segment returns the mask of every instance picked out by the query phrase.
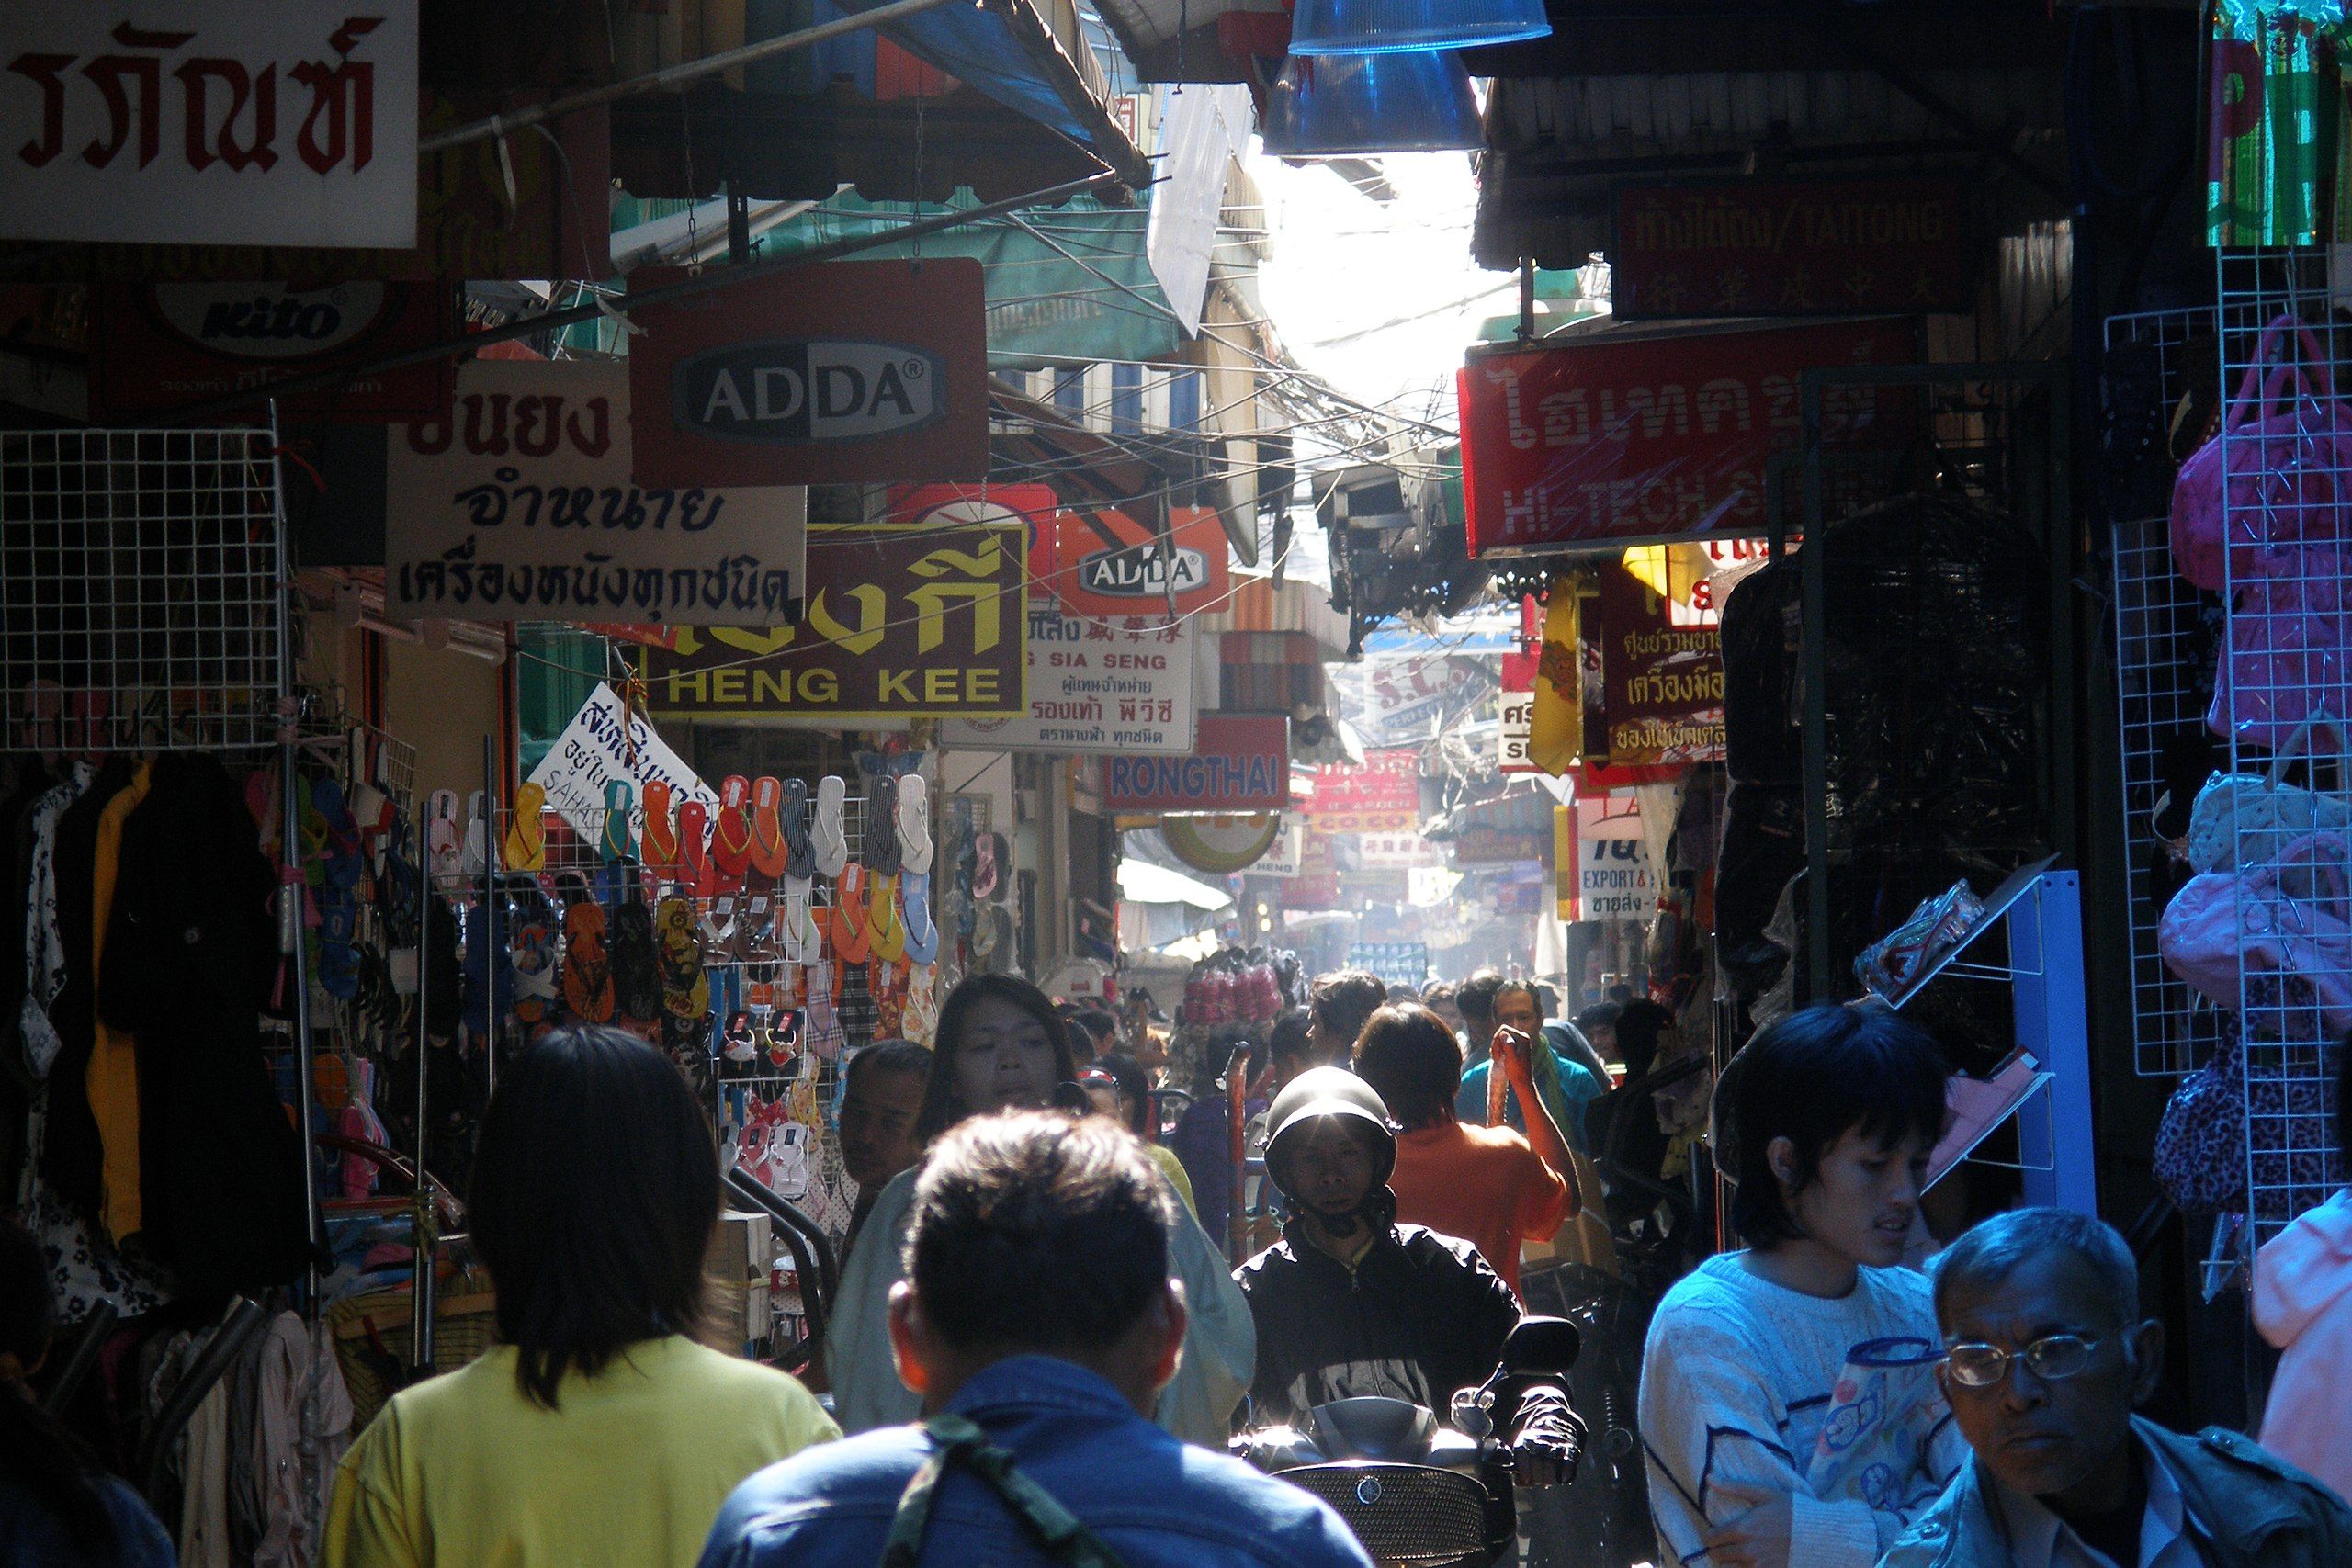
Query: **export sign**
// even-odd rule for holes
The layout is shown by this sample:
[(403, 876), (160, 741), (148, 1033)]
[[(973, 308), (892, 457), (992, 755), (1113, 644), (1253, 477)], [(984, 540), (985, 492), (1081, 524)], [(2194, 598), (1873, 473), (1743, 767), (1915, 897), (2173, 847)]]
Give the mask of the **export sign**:
[(1288, 718), (1279, 716), (1234, 716), (1206, 712), (1199, 716), (1196, 754), (1182, 757), (1122, 752), (1106, 758), (1102, 771), (1102, 805), (1107, 812), (1232, 813), (1279, 810), (1289, 804)]
[[(92, 289), (96, 336), (90, 399), (93, 420), (166, 412), (186, 404), (427, 346), (456, 333), (454, 294), (447, 285), (362, 281), (303, 289), (278, 283), (170, 283), (100, 285)], [(280, 409), (281, 418), (342, 420), (362, 423), (430, 419), (442, 413), (449, 400), (453, 362), (445, 356), (293, 396)]]
[(1025, 715), (1025, 536), (1018, 525), (916, 526), (886, 525), (810, 527), (807, 550), (808, 592), (800, 624), (770, 629), (741, 626), (676, 627), (673, 647), (645, 649), (650, 709), (657, 714), (707, 720), (804, 717), (834, 721), (961, 717), (1018, 717)]
[[(1476, 355), (1457, 378), (1470, 553), (1475, 556), (1729, 533), (1763, 534), (1766, 468), (1775, 452), (1794, 451), (1803, 434), (1798, 378), (1808, 368), (1907, 364), (1917, 359), (1917, 329), (1908, 321), (1883, 320), (1670, 335), (1599, 334)], [(1826, 388), (1822, 398), (1824, 438), (1845, 450), (1891, 447), (1908, 438), (1917, 423), (1917, 398), (1905, 389), (1862, 385)]]
[(348, 8), (305, 0), (192, 0), (136, 6), (119, 0), (67, 5), (22, 0), (6, 7), (7, 57), (0, 72), (0, 227), (12, 239), (321, 247), (410, 246), (415, 239), (419, 85), (417, 0), (373, 0)]
[[(891, 480), (980, 480), (988, 471), (988, 404), (982, 268), (977, 259), (944, 257), (921, 263), (854, 262), (815, 265), (631, 311), (646, 332), (630, 351), (639, 483), (765, 485)], [(631, 276), (633, 290), (653, 290), (686, 276), (680, 268), (645, 268)]]
[(1972, 306), (1973, 247), (1966, 191), (1958, 182), (1920, 177), (1705, 182), (1627, 186), (1618, 192), (1615, 246), (1610, 251), (1613, 310), (1623, 319), (1834, 315), (1965, 311)]
[(1418, 749), (1399, 748), (1366, 751), (1363, 765), (1323, 764), (1313, 774), (1313, 792), (1304, 806), (1303, 816), (1317, 832), (1329, 834), (1375, 833), (1417, 830), (1420, 823), (1420, 798)]
[(1613, 561), (1600, 570), (1597, 626), (1588, 621), (1587, 630), (1600, 644), (1602, 682), (1600, 734), (1606, 751), (1591, 746), (1588, 729), (1588, 760), (1615, 767), (1668, 765), (1722, 761), (1724, 742), (1724, 673), (1719, 615), (1711, 610), (1674, 614), (1676, 605)]
[(1028, 615), (1027, 682), (1029, 707), (1025, 718), (948, 722), (941, 727), (941, 744), (954, 748), (1070, 754), (1136, 752), (1189, 755), (1195, 746), (1197, 622), (1187, 620), (1172, 625), (1123, 624), (1064, 615), (1046, 602), (1032, 601)]

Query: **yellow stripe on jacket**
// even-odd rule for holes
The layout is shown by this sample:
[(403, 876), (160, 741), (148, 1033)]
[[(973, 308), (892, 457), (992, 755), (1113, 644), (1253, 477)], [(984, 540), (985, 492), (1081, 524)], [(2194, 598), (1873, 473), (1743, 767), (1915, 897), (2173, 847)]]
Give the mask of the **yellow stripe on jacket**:
[[(139, 1086), (134, 1037), (129, 1032), (111, 1030), (103, 1021), (102, 1009), (96, 1009), (94, 1047), (85, 1076), (87, 1100), (99, 1134), (102, 1156), (101, 1218), (109, 1235), (118, 1241), (141, 1227)], [(97, 992), (119, 873), (121, 839), (126, 820), (146, 797), (152, 782), (151, 764), (143, 760), (136, 765), (131, 783), (107, 802), (98, 823), (94, 867), (92, 976), (93, 993)]]

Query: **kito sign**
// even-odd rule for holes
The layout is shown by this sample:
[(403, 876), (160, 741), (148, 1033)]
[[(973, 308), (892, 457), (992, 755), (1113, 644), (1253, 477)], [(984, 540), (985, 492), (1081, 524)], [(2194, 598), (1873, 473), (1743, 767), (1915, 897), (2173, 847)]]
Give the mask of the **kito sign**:
[[(646, 333), (630, 346), (636, 481), (643, 486), (767, 485), (903, 480), (983, 481), (989, 466), (983, 274), (977, 259), (945, 257), (920, 263), (852, 262), (811, 265), (631, 311)], [(653, 290), (684, 276), (679, 268), (647, 268), (631, 275), (633, 288)]]

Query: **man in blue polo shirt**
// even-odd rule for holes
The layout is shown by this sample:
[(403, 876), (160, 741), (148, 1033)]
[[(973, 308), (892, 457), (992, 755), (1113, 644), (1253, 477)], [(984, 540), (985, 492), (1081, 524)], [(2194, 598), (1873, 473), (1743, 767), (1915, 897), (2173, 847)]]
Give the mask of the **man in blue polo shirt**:
[(1061, 1563), (1089, 1568), (1370, 1568), (1339, 1516), (1305, 1493), (1223, 1455), (1183, 1444), (1151, 1421), (1159, 1391), (1173, 1374), (1187, 1314), (1168, 1262), (1169, 1189), (1133, 1136), (1106, 1119), (1020, 1111), (967, 1120), (939, 1139), (919, 1176), (908, 1247), (908, 1280), (892, 1293), (889, 1331), (901, 1378), (923, 1398), (924, 1424), (876, 1430), (807, 1451), (745, 1482), (718, 1515), (701, 1568), (866, 1568), (930, 1565)]

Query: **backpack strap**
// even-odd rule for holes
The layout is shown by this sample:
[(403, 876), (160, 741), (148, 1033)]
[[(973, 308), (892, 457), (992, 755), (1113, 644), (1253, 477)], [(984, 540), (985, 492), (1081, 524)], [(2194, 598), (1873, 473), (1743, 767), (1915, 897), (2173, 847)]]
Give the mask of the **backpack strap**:
[(984, 1482), (1043, 1551), (1068, 1568), (1125, 1568), (1121, 1561), (1051, 1494), (1020, 1471), (1011, 1452), (990, 1442), (978, 1426), (960, 1416), (943, 1414), (924, 1423), (924, 1431), (936, 1449), (910, 1479), (890, 1525), (880, 1568), (916, 1568), (937, 1486), (949, 1469), (960, 1464)]

